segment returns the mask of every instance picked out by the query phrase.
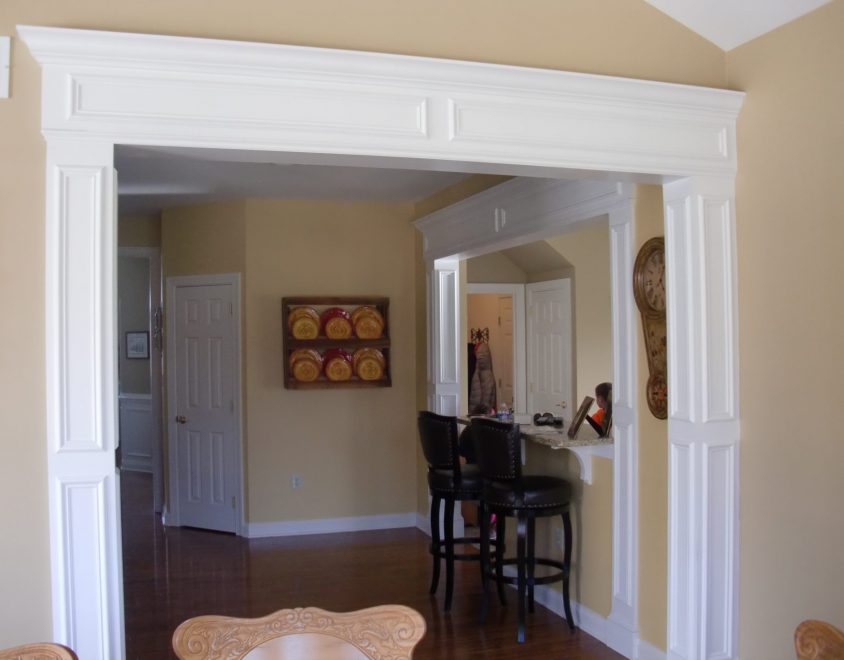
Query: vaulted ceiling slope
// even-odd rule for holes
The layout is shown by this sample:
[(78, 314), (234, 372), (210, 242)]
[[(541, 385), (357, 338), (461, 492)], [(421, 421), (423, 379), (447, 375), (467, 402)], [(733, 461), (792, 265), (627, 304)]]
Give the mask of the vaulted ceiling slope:
[(723, 50), (728, 51), (767, 33), (828, 3), (829, 0), (644, 0), (648, 3), (713, 43)]

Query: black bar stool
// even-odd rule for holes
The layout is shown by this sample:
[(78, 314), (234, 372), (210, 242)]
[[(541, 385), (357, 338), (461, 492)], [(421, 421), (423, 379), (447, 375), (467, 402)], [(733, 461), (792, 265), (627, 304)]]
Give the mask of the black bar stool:
[[(494, 565), (490, 561), (489, 525), (487, 518), (481, 518), (481, 557), (484, 593), (482, 620), (487, 614), (489, 596), (486, 578), (495, 577), (501, 602), (506, 605), (503, 584), (516, 584), (518, 593), (518, 643), (525, 641), (525, 610), (534, 611), (534, 585), (562, 581), (562, 591), (565, 613), (569, 628), (575, 631), (569, 596), (569, 581), (572, 541), (572, 530), (569, 509), (572, 488), (567, 481), (557, 477), (541, 475), (521, 475), (521, 438), (518, 424), (504, 423), (489, 419), (475, 418), (471, 425), (477, 460), (483, 479), (483, 498), (490, 513), (495, 513), (497, 520), (497, 544)], [(535, 519), (547, 516), (561, 515), (564, 532), (564, 555), (562, 560), (535, 557)], [(517, 558), (505, 558), (503, 552), (506, 515), (517, 519)], [(558, 569), (547, 576), (535, 577), (536, 564)], [(517, 576), (504, 576), (504, 565), (517, 565)]]
[[(455, 553), (455, 545), (479, 543), (480, 537), (453, 537), (454, 506), (456, 501), (479, 500), (479, 516), (482, 520), (485, 516), (484, 504), (481, 499), (482, 481), (477, 465), (461, 465), (459, 458), (457, 423), (456, 418), (420, 410), (417, 420), (422, 449), (428, 464), (428, 481), (431, 498), (431, 529), (432, 541), (430, 549), (433, 559), (433, 570), (430, 594), (436, 593), (439, 580), (441, 558), (446, 560), (446, 582), (445, 611), (450, 611), (452, 599), (455, 560), (469, 560), (480, 561), (480, 553)], [(440, 533), (439, 514), (442, 500), (445, 504), (443, 523), (444, 541)]]

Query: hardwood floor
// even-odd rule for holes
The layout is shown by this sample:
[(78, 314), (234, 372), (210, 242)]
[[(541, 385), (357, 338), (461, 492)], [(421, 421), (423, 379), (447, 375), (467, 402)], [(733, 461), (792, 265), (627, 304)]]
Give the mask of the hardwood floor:
[(429, 629), (415, 652), (414, 659), (494, 659), (560, 657), (576, 660), (613, 660), (623, 657), (580, 630), (570, 634), (563, 620), (540, 605), (528, 619), (526, 644), (516, 644), (516, 603), (505, 609), (494, 600), (486, 624), (480, 625), (477, 620), (481, 596), (477, 565), (473, 562), (457, 562), (452, 612), (443, 613), (444, 571), (437, 597), (428, 595), (431, 561), (427, 548), (428, 537), (417, 529), (406, 529), (250, 540), (226, 534), (183, 528), (164, 528), (152, 512), (151, 477), (145, 474), (124, 472), (122, 478), (124, 585), (127, 657), (131, 660), (175, 659), (170, 646), (172, 632), (184, 619), (201, 614), (222, 614), (247, 617), (261, 616), (284, 607), (315, 606), (334, 611), (346, 611), (385, 603), (401, 603), (417, 609), (425, 618)]

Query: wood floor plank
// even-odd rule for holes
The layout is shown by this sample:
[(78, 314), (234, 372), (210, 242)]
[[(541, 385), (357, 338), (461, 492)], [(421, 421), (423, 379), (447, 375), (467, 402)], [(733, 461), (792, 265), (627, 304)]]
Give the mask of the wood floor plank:
[(565, 658), (573, 660), (615, 660), (622, 657), (583, 631), (569, 632), (564, 620), (540, 605), (528, 618), (526, 644), (516, 644), (516, 609), (514, 600), (508, 609), (494, 601), (485, 625), (477, 622), (481, 596), (477, 565), (473, 562), (457, 562), (452, 612), (443, 613), (444, 572), (437, 596), (428, 595), (431, 565), (427, 536), (415, 528), (405, 529), (250, 540), (226, 534), (183, 528), (164, 528), (152, 512), (151, 478), (145, 474), (124, 472), (122, 478), (125, 622), (128, 660), (175, 659), (169, 643), (173, 631), (182, 620), (205, 613), (247, 617), (262, 616), (281, 608), (314, 606), (333, 611), (346, 611), (387, 603), (401, 603), (419, 610), (429, 627), (414, 656), (416, 660), (543, 658)]

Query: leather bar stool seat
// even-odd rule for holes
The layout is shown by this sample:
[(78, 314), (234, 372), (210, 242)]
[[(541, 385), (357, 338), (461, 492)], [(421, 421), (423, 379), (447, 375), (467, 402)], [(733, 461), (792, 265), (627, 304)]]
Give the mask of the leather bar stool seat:
[(483, 482), (480, 471), (476, 465), (462, 464), (460, 468), (459, 478), (455, 478), (454, 470), (440, 469), (429, 470), (428, 475), (429, 488), (443, 493), (453, 493), (466, 496), (455, 499), (479, 499), (483, 489)]
[(539, 475), (522, 476), (518, 482), (489, 481), (483, 492), (487, 505), (512, 509), (529, 508), (558, 507), (570, 501), (572, 489), (570, 483), (557, 477)]
[[(486, 518), (481, 518), (481, 557), (484, 593), (482, 620), (486, 617), (489, 604), (488, 577), (496, 580), (500, 602), (506, 606), (505, 584), (516, 585), (519, 599), (517, 640), (521, 644), (525, 639), (525, 612), (534, 610), (534, 587), (561, 581), (564, 608), (569, 628), (575, 630), (570, 603), (569, 581), (572, 545), (572, 530), (569, 510), (572, 493), (571, 484), (564, 479), (548, 475), (523, 475), (521, 463), (521, 435), (519, 426), (490, 419), (475, 418), (471, 426), (476, 456), (484, 484), (482, 497), (489, 512), (496, 514), (498, 539), (494, 563), (490, 556), (489, 524)], [(551, 557), (537, 557), (535, 553), (535, 518), (560, 515), (564, 534), (562, 560)], [(504, 558), (505, 521), (508, 516), (517, 518), (517, 557)], [(548, 574), (537, 576), (535, 570), (537, 565), (552, 569)], [(506, 565), (516, 565), (516, 576), (504, 575)]]
[[(480, 471), (476, 465), (460, 464), (459, 441), (456, 418), (420, 410), (417, 420), (419, 435), (424, 455), (428, 464), (428, 483), (431, 496), (431, 509), (430, 518), (432, 542), (430, 549), (433, 561), (433, 567), (430, 594), (436, 593), (439, 581), (441, 560), (446, 560), (446, 590), (444, 611), (450, 611), (452, 601), (454, 576), (454, 560), (480, 561), (480, 554), (476, 552), (455, 552), (455, 546), (480, 543), (480, 536), (454, 538), (453, 531), (455, 501), (478, 501), (480, 519), (485, 516), (485, 508), (481, 496), (484, 483)], [(440, 507), (443, 502), (445, 506), (443, 514), (443, 530), (440, 529)]]

